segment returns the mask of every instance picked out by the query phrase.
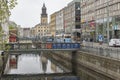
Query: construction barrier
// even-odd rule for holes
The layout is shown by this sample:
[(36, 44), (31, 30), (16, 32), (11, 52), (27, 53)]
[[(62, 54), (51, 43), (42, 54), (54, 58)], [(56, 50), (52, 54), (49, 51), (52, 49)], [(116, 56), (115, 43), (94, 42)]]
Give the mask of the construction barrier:
[(63, 44), (60, 43), (55, 44), (57, 45), (57, 49), (61, 49), (63, 47), (61, 45)]
[(66, 44), (63, 43), (62, 45), (62, 49), (66, 49), (67, 48)]
[(46, 46), (47, 49), (51, 49), (52, 47), (52, 43), (47, 43)]
[(73, 48), (80, 48), (80, 44), (78, 43), (74, 43), (73, 46)]
[(67, 49), (70, 49), (71, 48), (71, 44), (69, 43), (66, 44)]
[(52, 45), (52, 49), (57, 49), (57, 46), (54, 42)]

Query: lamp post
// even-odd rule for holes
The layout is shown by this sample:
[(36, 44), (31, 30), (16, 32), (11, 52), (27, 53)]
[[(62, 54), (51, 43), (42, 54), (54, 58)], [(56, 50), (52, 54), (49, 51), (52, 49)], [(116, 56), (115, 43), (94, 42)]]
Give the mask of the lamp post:
[(78, 26), (75, 28), (77, 28), (76, 31), (77, 29), (76, 35), (77, 41), (79, 41), (81, 36), (81, 32), (80, 31), (81, 26), (80, 23), (81, 19), (80, 16), (81, 18), (80, 9), (81, 11), (80, 6), (79, 4), (76, 11), (77, 15), (76, 13), (77, 18), (76, 16), (77, 20), (78, 21), (76, 21)]
[(109, 33), (109, 0), (107, 0), (107, 42), (109, 45), (109, 36), (110, 38)]

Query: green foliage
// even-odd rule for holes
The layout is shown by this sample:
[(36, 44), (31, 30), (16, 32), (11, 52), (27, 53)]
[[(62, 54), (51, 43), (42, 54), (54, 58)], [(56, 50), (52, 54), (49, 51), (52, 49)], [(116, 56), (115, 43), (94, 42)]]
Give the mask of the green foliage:
[(2, 30), (2, 26), (0, 26), (0, 33)]
[(9, 30), (16, 29), (17, 29), (17, 24), (16, 23), (11, 21), (12, 22), (9, 22), (8, 26), (9, 24)]
[(10, 12), (11, 8), (12, 10), (15, 6), (16, 4), (17, 6), (17, 0), (0, 0), (0, 51), (1, 49), (4, 50), (8, 50), (9, 49), (9, 45), (8, 47), (5, 46), (6, 42), (6, 40), (3, 40), (4, 30), (3, 32), (1, 24), (5, 22), (7, 19), (7, 17), (8, 19), (11, 13)]
[(15, 28), (11, 25), (9, 25), (9, 30), (13, 29)]
[(5, 51), (9, 51), (11, 47), (9, 45), (5, 46), (5, 50), (4, 48)]
[(4, 19), (10, 16), (10, 10), (14, 8), (17, 3), (17, 0), (0, 0), (0, 22), (4, 22), (6, 20)]
[(1, 42), (3, 43), (0, 43), (0, 50), (4, 50), (8, 51), (11, 47), (8, 45), (6, 45), (7, 41), (5, 40), (1, 40), (3, 41), (0, 41)]

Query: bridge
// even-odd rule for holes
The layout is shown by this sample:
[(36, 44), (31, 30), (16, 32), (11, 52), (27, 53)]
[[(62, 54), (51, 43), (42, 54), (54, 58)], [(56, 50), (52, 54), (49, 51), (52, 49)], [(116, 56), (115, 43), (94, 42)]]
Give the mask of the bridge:
[[(46, 54), (49, 55), (55, 60), (59, 63), (67, 64), (70, 62), (64, 62), (67, 61), (71, 61), (72, 63), (72, 73), (79, 73), (81, 71), (85, 71), (87, 75), (89, 75), (97, 79), (98, 77), (101, 80), (105, 79), (103, 80), (120, 80), (120, 76), (119, 78), (120, 72), (120, 56), (120, 52), (119, 48), (112, 49), (114, 48), (99, 47), (89, 45), (83, 46), (82, 47), (80, 43), (19, 43), (21, 44), (15, 43), (10, 43), (5, 46), (11, 46), (10, 53), (11, 54), (16, 55), (18, 53), (25, 52), (23, 51), (30, 52), (34, 51), (32, 52), (38, 51), (38, 55), (40, 51), (52, 51), (54, 52), (59, 51), (57, 52), (61, 51), (63, 54), (59, 53), (49, 54), (51, 53)], [(6, 75), (6, 77), (8, 77), (13, 76), (11, 75)], [(65, 52), (66, 51), (69, 53), (67, 54), (64, 54)], [(73, 55), (69, 54), (71, 51)], [(42, 75), (44, 74), (40, 74), (38, 75)], [(47, 75), (44, 76), (48, 76), (48, 75), (47, 73)], [(49, 74), (50, 75), (52, 75), (53, 74)], [(100, 78), (101, 76), (103, 78)], [(60, 59), (62, 58), (63, 60)], [(22, 75), (17, 75), (20, 76)], [(4, 77), (5, 79), (5, 76), (3, 76)], [(67, 74), (69, 74), (68, 72)], [(77, 66), (74, 66), (75, 65)]]
[(37, 51), (35, 52), (46, 51), (76, 51), (80, 49), (80, 43), (10, 43), (6, 44), (6, 48), (8, 45), (10, 48), (9, 52), (11, 53), (12, 51), (12, 53), (15, 52), (25, 52), (23, 51), (28, 52), (32, 52)]
[[(63, 51), (72, 52), (73, 55), (74, 53), (75, 52), (80, 49), (80, 43), (10, 43), (6, 44), (6, 47), (10, 46), (8, 47), (10, 48), (8, 52), (7, 49), (5, 52), (11, 53), (8, 55), (15, 55), (16, 58), (18, 56), (16, 55), (22, 54), (20, 53), (24, 54), (23, 52), (25, 52), (26, 55), (26, 52), (30, 53), (33, 52), (39, 52), (36, 54), (40, 54), (41, 51), (49, 51), (47, 52), (52, 51)], [(40, 80), (41, 78), (50, 77), (58, 77), (63, 76), (67, 76), (71, 77), (69, 76), (74, 76), (74, 72), (75, 66), (72, 66), (72, 68), (71, 72), (57, 73), (51, 73), (35, 74), (4, 74), (2, 72), (1, 79), (2, 80)], [(76, 58), (72, 57), (72, 63), (70, 63), (74, 65), (75, 61), (73, 60)], [(4, 68), (5, 66), (5, 65), (4, 63)], [(5, 70), (1, 71), (3, 72)], [(3, 60), (5, 60), (4, 58)], [(7, 62), (3, 62), (5, 63)]]

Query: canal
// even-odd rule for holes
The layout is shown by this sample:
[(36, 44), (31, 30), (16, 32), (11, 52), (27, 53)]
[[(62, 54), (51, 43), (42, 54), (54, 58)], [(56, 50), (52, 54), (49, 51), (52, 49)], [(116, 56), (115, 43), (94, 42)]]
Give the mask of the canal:
[[(112, 79), (99, 73), (95, 72), (95, 71), (88, 68), (87, 68), (79, 63), (80, 62), (79, 60), (81, 57), (79, 53), (72, 53), (72, 54), (68, 52), (62, 52), (62, 55), (61, 52), (56, 53), (58, 52), (53, 53), (49, 52), (50, 53), (44, 53), (42, 52), (38, 54), (37, 52), (37, 55), (34, 51), (34, 53), (30, 53), (15, 55), (12, 54), (8, 56), (8, 58), (4, 72), (3, 76), (1, 80), (13, 80), (13, 78), (10, 79), (8, 78), (7, 79), (5, 75), (20, 74), (24, 75), (25, 74), (35, 74), (52, 73), (59, 73), (72, 72), (73, 67), (74, 68), (76, 72), (75, 76), (81, 77), (80, 78), (80, 80), (115, 80), (113, 79)], [(46, 77), (41, 77), (38, 79), (30, 79), (33, 80), (40, 80), (40, 78), (45, 78), (45, 79), (45, 80), (53, 80), (51, 79), (57, 76), (47, 77), (49, 79), (46, 79), (46, 78)], [(73, 59), (75, 59), (76, 64), (73, 65), (72, 62)], [(20, 79), (16, 78), (19, 80), (31, 80), (29, 79)], [(75, 54), (77, 55), (72, 55)], [(6, 76), (8, 77), (10, 76)], [(77, 57), (74, 57), (75, 56)]]
[(33, 53), (35, 54), (30, 53), (32, 54), (28, 54), (14, 55), (9, 55), (8, 59), (4, 72), (4, 74), (33, 74), (48, 73), (57, 73), (70, 72), (66, 70), (61, 68), (61, 67), (54, 63), (50, 60), (45, 57), (44, 54), (44, 53), (37, 54)]

